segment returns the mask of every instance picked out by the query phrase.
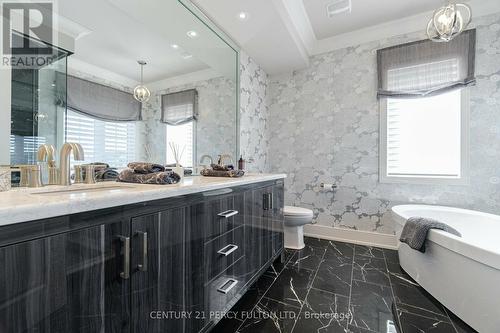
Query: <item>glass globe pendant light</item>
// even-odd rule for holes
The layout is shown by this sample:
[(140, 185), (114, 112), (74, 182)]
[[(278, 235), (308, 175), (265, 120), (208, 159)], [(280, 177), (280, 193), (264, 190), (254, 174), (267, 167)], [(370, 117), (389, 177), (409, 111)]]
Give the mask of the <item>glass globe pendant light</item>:
[(136, 86), (134, 90), (134, 98), (138, 101), (142, 103), (146, 102), (150, 99), (151, 94), (149, 90), (145, 85), (144, 87), (143, 76), (143, 67), (147, 64), (146, 61), (142, 60), (138, 60), (138, 63), (141, 67), (141, 81), (140, 85)]
[(448, 2), (448, 4), (440, 8), (435, 11), (427, 26), (427, 34), (430, 40), (437, 42), (448, 42), (450, 41), (465, 30), (471, 21), (472, 13), (471, 7), (465, 4)]

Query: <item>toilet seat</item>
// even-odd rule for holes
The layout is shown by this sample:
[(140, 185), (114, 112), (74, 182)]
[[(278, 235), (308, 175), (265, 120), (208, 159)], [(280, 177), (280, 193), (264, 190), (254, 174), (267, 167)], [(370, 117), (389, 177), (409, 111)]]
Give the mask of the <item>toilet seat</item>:
[(300, 207), (290, 206), (285, 206), (284, 209), (284, 216), (297, 217), (312, 218), (313, 216), (313, 212), (312, 210)]

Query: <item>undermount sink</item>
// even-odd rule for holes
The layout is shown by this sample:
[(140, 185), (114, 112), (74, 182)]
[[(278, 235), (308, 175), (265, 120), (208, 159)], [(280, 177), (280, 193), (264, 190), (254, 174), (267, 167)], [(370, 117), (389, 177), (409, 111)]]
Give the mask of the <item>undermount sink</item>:
[(29, 194), (36, 195), (58, 195), (66, 193), (73, 194), (86, 193), (90, 192), (111, 191), (113, 190), (130, 189), (135, 187), (128, 185), (123, 185), (113, 184), (115, 185), (110, 185), (91, 187), (92, 186), (86, 187), (78, 187), (72, 186), (67, 188), (50, 190), (34, 192)]

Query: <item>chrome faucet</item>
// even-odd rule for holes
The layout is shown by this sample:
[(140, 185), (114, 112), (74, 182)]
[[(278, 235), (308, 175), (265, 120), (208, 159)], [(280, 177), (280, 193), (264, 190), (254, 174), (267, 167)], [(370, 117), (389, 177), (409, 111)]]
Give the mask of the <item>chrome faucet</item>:
[(60, 158), (60, 175), (59, 184), (66, 186), (71, 185), (70, 176), (70, 155), (73, 151), (73, 156), (75, 160), (80, 161), (84, 161), (84, 151), (81, 145), (77, 143), (66, 143), (61, 147)]
[(55, 160), (54, 158), (55, 154), (55, 150), (54, 145), (44, 144), (39, 147), (37, 154), (37, 158), (38, 162), (47, 162), (48, 170), (48, 185), (56, 185), (58, 182), (58, 174)]
[(229, 159), (230, 163), (226, 165), (231, 165), (232, 163), (234, 166), (234, 161), (231, 155), (227, 154), (222, 154), (224, 155), (220, 155), (220, 163), (218, 163), (222, 166), (226, 166), (225, 161), (227, 159)]
[(207, 157), (210, 161), (211, 162), (207, 165), (210, 166), (213, 164), (213, 159), (210, 155), (204, 154), (206, 155), (201, 156), (199, 164), (202, 166), (204, 166), (206, 169), (207, 164), (204, 164), (205, 159), (207, 159)]

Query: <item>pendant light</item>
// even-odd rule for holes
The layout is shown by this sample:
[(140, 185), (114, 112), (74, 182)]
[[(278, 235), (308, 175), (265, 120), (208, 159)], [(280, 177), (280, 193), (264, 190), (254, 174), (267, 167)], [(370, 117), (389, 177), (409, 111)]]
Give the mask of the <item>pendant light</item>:
[(437, 42), (448, 42), (450, 41), (465, 30), (471, 21), (472, 13), (470, 6), (460, 3), (453, 3), (450, 1), (444, 6), (437, 9), (434, 13), (427, 26), (427, 34), (430, 40)]
[(142, 60), (138, 60), (138, 63), (141, 67), (141, 81), (140, 85), (136, 86), (134, 90), (134, 98), (138, 101), (142, 103), (146, 102), (150, 99), (151, 94), (149, 90), (145, 85), (144, 87), (143, 76), (143, 69), (146, 64), (147, 64), (146, 61)]

